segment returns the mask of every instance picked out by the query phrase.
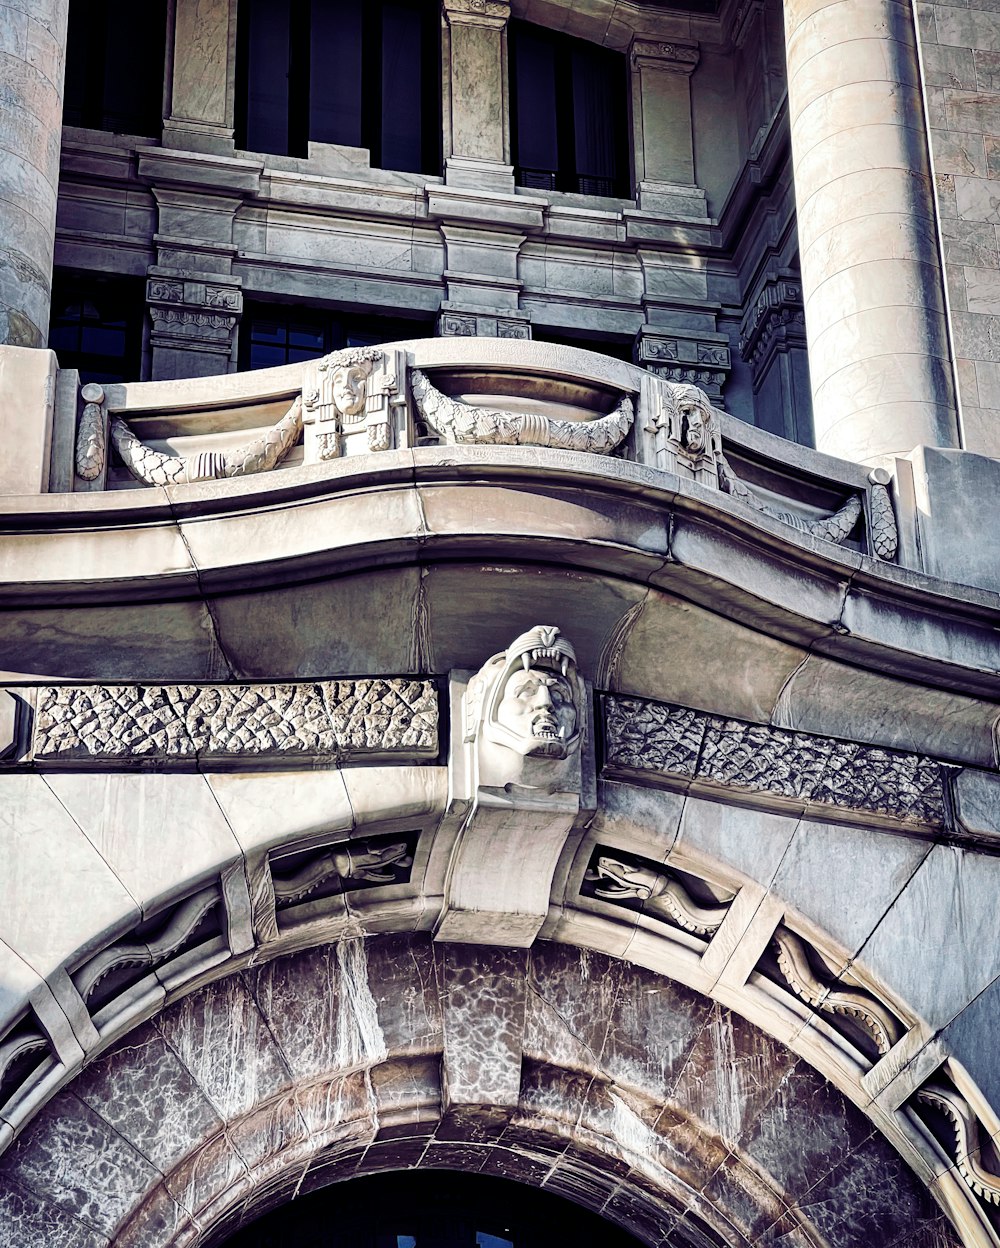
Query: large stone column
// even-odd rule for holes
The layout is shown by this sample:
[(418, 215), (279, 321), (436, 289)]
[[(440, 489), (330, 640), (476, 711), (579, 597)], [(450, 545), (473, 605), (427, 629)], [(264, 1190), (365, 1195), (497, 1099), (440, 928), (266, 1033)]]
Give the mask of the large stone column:
[(913, 25), (909, 3), (885, 0), (785, 0), (789, 105), (803, 286), (817, 448), (861, 463), (912, 449), (916, 445), (956, 446), (959, 438)]
[(40, 347), (47, 341), (61, 137), (64, 70), (68, 0), (0, 0), (0, 80), (3, 84), (3, 98), (0, 107), (0, 343), (25, 347)]

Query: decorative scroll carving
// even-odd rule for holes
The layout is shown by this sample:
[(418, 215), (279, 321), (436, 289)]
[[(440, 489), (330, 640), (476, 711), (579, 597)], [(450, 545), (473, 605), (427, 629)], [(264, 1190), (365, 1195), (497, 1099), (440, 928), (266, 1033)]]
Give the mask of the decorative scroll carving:
[(779, 970), (794, 993), (816, 1011), (846, 1016), (858, 1024), (871, 1038), (880, 1056), (886, 1054), (900, 1038), (904, 1030), (903, 1024), (887, 1007), (870, 993), (861, 989), (821, 981), (812, 968), (805, 944), (798, 936), (780, 925), (773, 936)]
[(873, 552), (881, 559), (891, 561), (895, 559), (898, 547), (898, 532), (893, 504), (887, 488), (891, 479), (890, 474), (884, 469), (875, 468), (869, 473), (871, 518), (871, 535)]
[(377, 678), (296, 684), (132, 686), (46, 686), (39, 690), (33, 749), (35, 760), (66, 758), (98, 760), (207, 757), (254, 759), (265, 754), (360, 757), (399, 752), (409, 757), (434, 757), (438, 750), (438, 716), (436, 691), (431, 681), (400, 678)]
[(698, 936), (709, 936), (717, 930), (725, 917), (732, 899), (722, 904), (705, 904), (694, 899), (678, 878), (663, 866), (613, 850), (602, 852), (599, 846), (584, 877), (590, 894), (602, 900), (617, 903), (632, 901), (642, 903), (642, 911)]
[(76, 475), (87, 481), (94, 481), (104, 472), (106, 452), (105, 417), (103, 406), (105, 398), (103, 387), (94, 383), (88, 383), (81, 388), (81, 396), (85, 403), (78, 425), (75, 454)]
[(155, 938), (126, 940), (115, 943), (91, 959), (73, 975), (74, 984), (85, 1002), (89, 1002), (98, 986), (112, 971), (125, 966), (154, 968), (165, 962), (182, 947), (209, 912), (221, 903), (220, 893), (213, 888), (198, 893), (178, 905)]
[(948, 1121), (954, 1133), (954, 1160), (959, 1173), (976, 1196), (990, 1205), (1000, 1205), (1000, 1176), (986, 1168), (983, 1161), (977, 1117), (968, 1103), (953, 1087), (942, 1082), (933, 1081), (923, 1086), (917, 1094), (916, 1099), (941, 1113)]
[(765, 284), (757, 300), (742, 324), (739, 345), (739, 352), (751, 367), (755, 379), (763, 375), (777, 348), (793, 346), (805, 348), (804, 312), (801, 286), (798, 281), (780, 277), (772, 277)]
[(449, 397), (433, 386), (425, 374), (418, 369), (411, 371), (411, 391), (419, 413), (431, 429), (449, 443), (544, 446), (606, 455), (621, 443), (631, 427), (634, 413), (631, 398), (624, 396), (610, 415), (590, 421), (564, 421), (536, 414), (510, 412), (471, 405)]
[(321, 890), (330, 891), (333, 884), (337, 893), (408, 882), (416, 837), (411, 836), (404, 840), (380, 838), (358, 842), (345, 842), (312, 852), (303, 860), (302, 855), (295, 855), (291, 870), (281, 870), (282, 861), (272, 861), (272, 877), (276, 908), (280, 910), (301, 902)]
[(232, 451), (206, 452), (191, 456), (169, 456), (142, 443), (119, 417), (112, 421), (112, 440), (127, 469), (135, 479), (157, 486), (182, 484), (248, 475), (271, 470), (284, 458), (297, 440), (302, 428), (302, 403), (297, 398), (282, 420), (253, 441)]
[(825, 540), (840, 544), (850, 535), (863, 513), (862, 503), (859, 496), (853, 495), (834, 514), (812, 521), (808, 521), (790, 512), (774, 507), (760, 499), (753, 490), (737, 477), (724, 455), (720, 453), (718, 460), (719, 483), (722, 490), (760, 513), (767, 514), (788, 524), (800, 531)]
[(773, 799), (786, 799), (796, 804), (865, 812), (900, 821), (936, 827), (945, 824), (945, 767), (928, 757), (717, 717), (669, 704), (608, 694), (603, 699), (607, 767), (665, 775), (685, 784), (696, 781)]

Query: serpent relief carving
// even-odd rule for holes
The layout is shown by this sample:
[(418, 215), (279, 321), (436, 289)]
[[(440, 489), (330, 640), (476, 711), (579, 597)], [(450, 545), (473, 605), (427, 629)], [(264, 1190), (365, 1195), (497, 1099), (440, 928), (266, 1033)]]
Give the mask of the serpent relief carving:
[(299, 437), (302, 427), (302, 402), (300, 397), (295, 399), (286, 415), (267, 431), (247, 444), (230, 451), (205, 452), (190, 456), (170, 456), (141, 442), (122, 419), (117, 417), (113, 420), (111, 430), (112, 440), (127, 469), (135, 479), (154, 486), (184, 484), (243, 476), (271, 470), (286, 456)]

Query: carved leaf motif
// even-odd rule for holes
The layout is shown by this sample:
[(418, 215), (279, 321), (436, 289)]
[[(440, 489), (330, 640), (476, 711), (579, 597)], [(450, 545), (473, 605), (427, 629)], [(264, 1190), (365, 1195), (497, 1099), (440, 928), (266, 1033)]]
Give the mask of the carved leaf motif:
[(893, 505), (887, 488), (877, 481), (872, 487), (870, 496), (871, 510), (872, 545), (876, 556), (889, 562), (895, 559), (898, 546), (898, 534)]
[(855, 527), (863, 512), (860, 496), (853, 495), (834, 513), (814, 521), (807, 521), (793, 513), (774, 507), (760, 499), (753, 490), (737, 477), (724, 455), (719, 455), (719, 478), (720, 488), (754, 510), (771, 516), (802, 532), (838, 544), (846, 540)]
[(270, 470), (283, 459), (298, 439), (302, 426), (302, 398), (297, 398), (282, 420), (253, 441), (231, 451), (184, 457), (170, 456), (143, 444), (119, 417), (112, 421), (112, 440), (126, 467), (134, 478), (150, 485), (162, 486), (246, 475)]
[(418, 411), (431, 429), (450, 443), (541, 446), (606, 455), (621, 443), (631, 427), (634, 414), (631, 398), (624, 396), (610, 415), (591, 421), (565, 421), (531, 413), (517, 413), (470, 405), (449, 397), (433, 386), (425, 374), (418, 369), (411, 371), (411, 389)]
[(102, 407), (96, 403), (87, 403), (81, 415), (77, 434), (76, 451), (76, 472), (83, 479), (89, 481), (95, 480), (103, 471), (106, 451), (103, 414)]
[(871, 994), (860, 989), (848, 989), (832, 984), (823, 983), (815, 974), (810, 963), (804, 942), (787, 928), (779, 927), (774, 936), (779, 968), (786, 981), (796, 995), (816, 1011), (840, 1014), (851, 1017), (870, 1035), (880, 1055), (887, 1053), (899, 1039), (903, 1031), (902, 1024), (888, 1008)]

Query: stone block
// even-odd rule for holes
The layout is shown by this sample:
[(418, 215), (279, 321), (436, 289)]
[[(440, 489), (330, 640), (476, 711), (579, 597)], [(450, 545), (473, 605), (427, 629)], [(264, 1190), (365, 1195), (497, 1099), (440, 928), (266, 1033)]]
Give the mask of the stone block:
[(968, 268), (964, 271), (967, 294), (968, 312), (973, 313), (986, 314), (992, 316), (1000, 316), (1000, 273), (994, 269), (978, 269)]
[(924, 49), (923, 56), (927, 85), (975, 90), (977, 86), (976, 65), (972, 48), (931, 44)]
[(918, 499), (918, 523), (924, 568), (929, 574), (948, 580), (1000, 592), (1000, 568), (992, 544), (982, 542), (982, 518), (990, 513), (1000, 487), (1000, 463), (988, 457), (968, 452), (923, 447), (914, 452), (913, 458)]
[[(50, 351), (0, 345), (0, 410), (17, 413), (17, 435), (6, 438), (4, 452), (0, 460), (0, 495), (37, 494), (47, 490), (55, 388), (56, 355)], [(47, 310), (48, 294), (46, 288), (45, 301)]]
[(885, 983), (891, 984), (902, 1000), (933, 1028), (943, 1027), (1000, 974), (1000, 916), (995, 903), (1000, 882), (1000, 860), (971, 853), (956, 847), (934, 846), (861, 950), (859, 961)]

